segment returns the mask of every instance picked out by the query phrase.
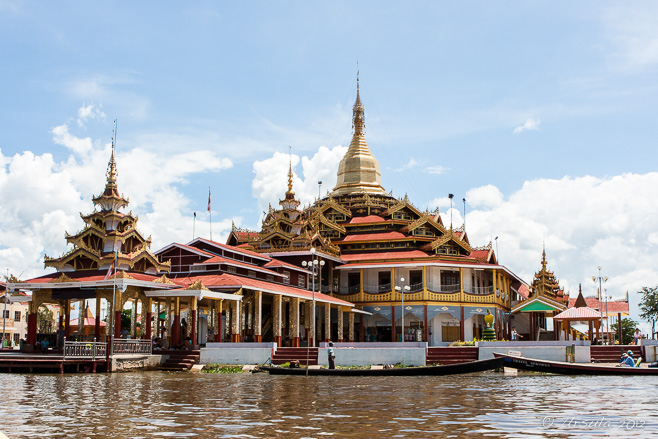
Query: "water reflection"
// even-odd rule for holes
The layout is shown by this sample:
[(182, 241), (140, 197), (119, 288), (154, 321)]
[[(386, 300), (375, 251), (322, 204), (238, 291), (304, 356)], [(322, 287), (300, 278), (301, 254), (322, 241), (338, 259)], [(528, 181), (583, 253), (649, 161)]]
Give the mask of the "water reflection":
[(146, 372), (126, 374), (36, 375), (0, 375), (3, 402), (0, 406), (0, 429), (11, 437), (115, 437), (119, 438), (196, 437), (416, 437), (462, 437), (466, 435), (504, 437), (550, 436), (555, 437), (594, 437), (598, 436), (643, 437), (658, 432), (656, 381), (651, 377), (575, 377), (524, 375), (509, 377), (494, 373), (446, 377), (407, 377), (385, 378), (341, 377), (290, 377), (261, 374), (218, 375)]

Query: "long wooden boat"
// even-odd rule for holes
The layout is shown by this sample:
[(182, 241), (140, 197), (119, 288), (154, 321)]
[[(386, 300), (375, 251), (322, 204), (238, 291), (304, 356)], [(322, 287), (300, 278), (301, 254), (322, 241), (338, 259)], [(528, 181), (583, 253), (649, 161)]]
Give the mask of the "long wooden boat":
[(330, 376), (438, 376), (470, 373), (486, 371), (501, 368), (503, 363), (503, 359), (493, 358), (494, 359), (480, 360), (471, 362), (446, 365), (418, 367), (411, 367), (380, 369), (332, 369), (320, 368), (316, 369), (312, 368), (308, 369), (304, 368), (288, 368), (272, 366), (261, 366), (260, 369), (268, 372), (273, 375)]
[(638, 367), (626, 367), (585, 363), (572, 363), (542, 360), (504, 354), (494, 353), (494, 357), (498, 359), (502, 359), (504, 367), (513, 368), (521, 370), (568, 375), (658, 375), (658, 368)]

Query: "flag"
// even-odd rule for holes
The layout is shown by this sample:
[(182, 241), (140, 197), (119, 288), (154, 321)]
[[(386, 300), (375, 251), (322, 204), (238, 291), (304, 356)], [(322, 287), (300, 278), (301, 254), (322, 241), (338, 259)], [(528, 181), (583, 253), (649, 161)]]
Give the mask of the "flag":
[(210, 187), (209, 189), (208, 204), (207, 208), (208, 212), (211, 212), (211, 196)]
[(114, 267), (115, 260), (114, 262), (113, 260), (104, 278), (104, 280), (107, 280), (110, 276)]
[(196, 212), (194, 212), (194, 218), (196, 218), (197, 214), (196, 216)]

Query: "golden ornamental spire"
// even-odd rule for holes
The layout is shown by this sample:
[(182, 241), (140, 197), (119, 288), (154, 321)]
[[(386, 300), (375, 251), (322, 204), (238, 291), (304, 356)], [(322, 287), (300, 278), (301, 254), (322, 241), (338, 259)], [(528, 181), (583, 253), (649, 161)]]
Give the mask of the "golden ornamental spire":
[(111, 157), (109, 161), (108, 166), (106, 173), (107, 181), (107, 186), (116, 186), (116, 183), (118, 175), (115, 158), (115, 145), (114, 138), (112, 138), (112, 150)]
[(357, 91), (355, 103), (353, 107), (353, 120), (352, 127), (354, 131), (354, 136), (360, 136), (364, 134), (365, 122), (364, 112), (364, 108), (360, 98), (359, 81), (359, 73), (357, 70)]
[(289, 165), (288, 180), (288, 190), (286, 193), (287, 196), (291, 194), (294, 198), (293, 183), (293, 175), (291, 161), (291, 157), (290, 159)]
[(357, 71), (357, 90), (356, 99), (353, 108), (353, 136), (348, 149), (340, 163), (337, 175), (337, 183), (333, 190), (333, 195), (337, 196), (355, 193), (367, 193), (382, 194), (386, 193), (381, 184), (381, 175), (378, 162), (371, 152), (367, 144), (364, 133), (365, 124), (364, 107), (360, 99), (359, 78)]

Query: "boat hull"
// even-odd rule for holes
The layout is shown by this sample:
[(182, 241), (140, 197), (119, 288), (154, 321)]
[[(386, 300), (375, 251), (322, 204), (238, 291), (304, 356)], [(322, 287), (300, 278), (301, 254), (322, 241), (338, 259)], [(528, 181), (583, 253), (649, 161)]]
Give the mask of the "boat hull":
[(259, 368), (268, 372), (273, 375), (328, 376), (436, 376), (451, 375), (480, 372), (501, 368), (504, 360), (493, 358), (495, 359), (480, 360), (471, 362), (437, 366), (415, 367), (380, 369), (324, 369), (288, 368), (265, 366)]
[(494, 353), (495, 358), (503, 359), (503, 365), (506, 367), (522, 370), (547, 373), (569, 375), (658, 375), (658, 368), (630, 367), (624, 367), (608, 366), (585, 363), (576, 363), (556, 362)]

